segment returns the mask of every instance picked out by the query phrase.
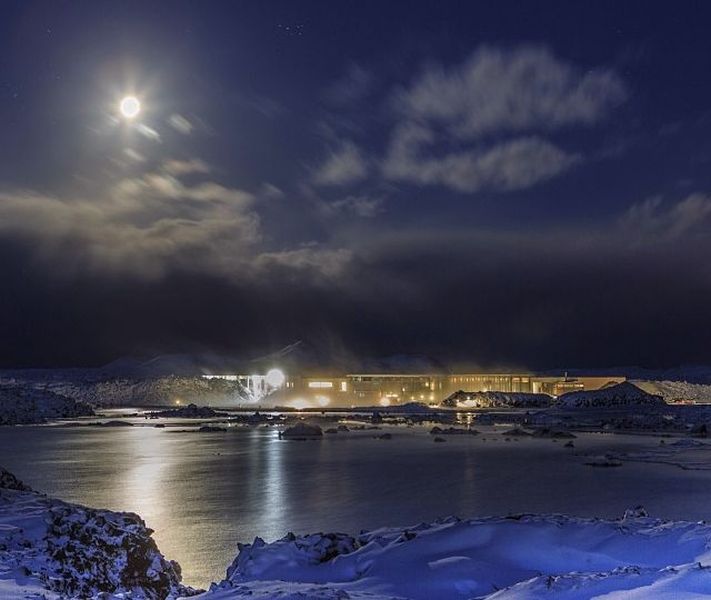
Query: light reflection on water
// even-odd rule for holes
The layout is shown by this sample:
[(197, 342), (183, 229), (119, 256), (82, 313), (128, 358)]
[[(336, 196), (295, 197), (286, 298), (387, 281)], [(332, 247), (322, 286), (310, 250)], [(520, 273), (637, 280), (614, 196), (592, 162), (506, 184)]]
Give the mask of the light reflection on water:
[[(476, 436), (451, 436), (446, 443), (435, 444), (425, 428), (394, 429), (392, 440), (372, 439), (373, 431), (332, 435), (319, 441), (295, 442), (279, 440), (274, 429), (233, 428), (223, 433), (180, 432), (146, 426), (128, 428), (62, 427), (0, 428), (0, 462), (37, 489), (79, 503), (139, 513), (154, 530), (158, 545), (165, 555), (181, 563), (186, 583), (205, 586), (223, 577), (226, 568), (237, 553), (237, 541), (248, 542), (258, 535), (270, 541), (288, 532), (341, 531), (356, 533), (361, 529), (392, 525), (408, 525), (450, 514), (470, 516), (516, 512), (559, 512), (590, 516), (619, 516), (629, 505), (644, 504), (653, 515), (670, 518), (711, 519), (711, 504), (707, 501), (711, 472), (693, 472), (667, 466), (631, 464), (615, 469), (594, 469), (580, 465), (582, 460), (549, 439), (508, 442), (492, 433)], [(576, 451), (657, 446), (658, 438), (590, 435), (575, 439)]]

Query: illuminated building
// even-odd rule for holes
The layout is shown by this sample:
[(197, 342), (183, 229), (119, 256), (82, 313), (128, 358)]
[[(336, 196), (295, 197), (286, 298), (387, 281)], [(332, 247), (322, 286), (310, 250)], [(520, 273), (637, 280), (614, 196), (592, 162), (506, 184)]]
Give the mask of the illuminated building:
[(362, 406), (389, 406), (414, 402), (437, 404), (457, 391), (476, 392), (517, 392), (540, 393), (556, 396), (572, 391), (598, 389), (608, 384), (622, 382), (626, 378), (617, 376), (583, 376), (571, 378), (566, 376), (546, 376), (529, 373), (463, 373), (447, 374), (425, 373), (414, 374), (396, 373), (359, 373), (327, 375), (284, 374), (280, 369), (271, 369), (264, 375), (205, 375), (206, 378), (222, 378), (240, 382), (244, 387), (248, 399), (253, 402), (259, 402), (269, 397), (269, 404), (278, 404), (300, 409), (314, 408)]
[(543, 376), (527, 373), (411, 374), (395, 373), (353, 373), (333, 376), (307, 376), (296, 374), (287, 374), (283, 388), (275, 391), (272, 399), (278, 403), (282, 401), (286, 405), (297, 401), (300, 407), (349, 406), (389, 406), (411, 402), (438, 403), (458, 390), (544, 393), (555, 396), (571, 391), (598, 389), (609, 383), (618, 383), (624, 381), (625, 377), (611, 376), (579, 377), (574, 378)]

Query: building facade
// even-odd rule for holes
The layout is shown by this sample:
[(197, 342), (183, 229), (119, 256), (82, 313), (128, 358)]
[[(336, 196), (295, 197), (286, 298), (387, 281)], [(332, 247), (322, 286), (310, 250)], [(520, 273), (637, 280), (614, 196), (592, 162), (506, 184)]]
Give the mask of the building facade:
[(453, 393), (460, 390), (471, 392), (487, 391), (541, 393), (557, 396), (572, 391), (598, 389), (608, 384), (622, 382), (626, 378), (617, 376), (571, 377), (540, 376), (528, 373), (409, 374), (386, 373), (356, 373), (333, 376), (314, 376), (286, 375), (284, 387), (272, 393), (271, 402), (299, 408), (312, 408), (332, 406), (350, 407), (355, 406), (390, 406), (410, 402), (439, 403)]

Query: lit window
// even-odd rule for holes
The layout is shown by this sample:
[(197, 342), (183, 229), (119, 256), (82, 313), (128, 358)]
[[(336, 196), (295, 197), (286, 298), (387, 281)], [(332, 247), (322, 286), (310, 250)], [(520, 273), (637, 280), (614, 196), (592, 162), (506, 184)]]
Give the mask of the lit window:
[(346, 381), (342, 381), (340, 385), (340, 388), (341, 392), (347, 392), (347, 383)]
[(333, 386), (333, 382), (327, 381), (312, 381), (308, 383), (308, 387), (311, 388), (316, 388), (320, 389), (327, 388), (332, 388)]

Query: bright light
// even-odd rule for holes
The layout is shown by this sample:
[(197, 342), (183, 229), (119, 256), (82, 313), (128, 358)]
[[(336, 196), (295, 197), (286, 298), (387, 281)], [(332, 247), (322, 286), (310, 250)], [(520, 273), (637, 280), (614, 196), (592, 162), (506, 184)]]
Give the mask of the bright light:
[(140, 111), (141, 107), (140, 101), (136, 97), (132, 96), (127, 96), (121, 100), (119, 108), (122, 115), (127, 119), (131, 119), (137, 116)]
[(329, 381), (312, 381), (308, 383), (308, 387), (311, 388), (332, 388), (333, 386), (333, 382)]
[(268, 385), (273, 388), (278, 388), (282, 387), (285, 381), (285, 375), (281, 370), (277, 369), (271, 369), (266, 373), (265, 380)]
[(299, 398), (294, 400), (290, 403), (291, 407), (292, 407), (297, 410), (302, 410), (310, 407), (311, 405), (307, 400)]
[(390, 398), (386, 397), (382, 397), (380, 400), (380, 405), (384, 406), (386, 407), (390, 405)]
[(330, 398), (326, 396), (320, 395), (315, 397), (317, 404), (322, 407), (328, 406), (330, 403)]

